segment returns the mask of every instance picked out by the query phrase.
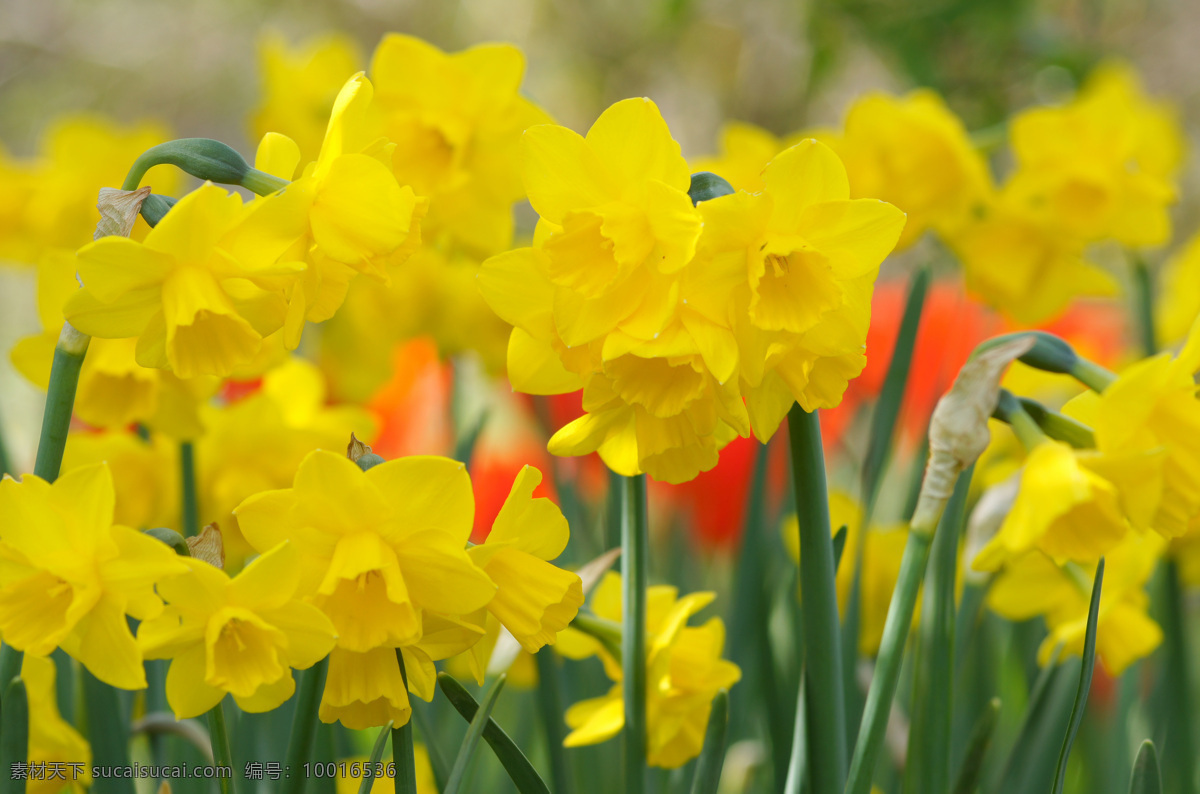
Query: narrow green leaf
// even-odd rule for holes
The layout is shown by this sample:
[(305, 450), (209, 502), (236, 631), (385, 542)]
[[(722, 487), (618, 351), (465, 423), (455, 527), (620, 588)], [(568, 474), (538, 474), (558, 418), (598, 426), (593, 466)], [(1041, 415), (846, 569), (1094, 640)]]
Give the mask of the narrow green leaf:
[(701, 754), (698, 760), (691, 794), (716, 794), (719, 785), (725, 755), (728, 725), (728, 690), (721, 690), (714, 699)]
[(880, 484), (882, 472), (890, 452), (895, 428), (909, 377), (916, 338), (931, 277), (928, 267), (922, 267), (913, 275), (887, 373), (873, 412), (867, 449), (862, 468), (862, 497), (868, 515), (872, 513)]
[[(128, 749), (129, 721), (115, 688), (101, 681), (84, 668), (81, 672), (83, 680), (83, 690), (86, 715), (87, 737), (91, 745), (93, 765), (126, 768), (131, 763)], [(105, 777), (93, 779), (91, 791), (95, 794), (134, 794), (135, 790), (132, 778)]]
[(1054, 648), (1049, 663), (1041, 669), (1030, 691), (1024, 715), (1004, 763), (986, 787), (987, 791), (997, 794), (1022, 790), (1027, 780), (1035, 780), (1045, 786), (1051, 781), (1051, 766), (1056, 759), (1051, 756), (1045, 765), (1041, 763), (1047, 743), (1053, 740), (1052, 731), (1056, 732), (1065, 726), (1065, 719), (1061, 719), (1059, 708), (1065, 713), (1067, 707), (1064, 698), (1073, 696), (1066, 678), (1068, 664), (1059, 665), (1059, 659), (1062, 648), (1061, 644)]
[(1135, 760), (1130, 787), (1130, 794), (1162, 794), (1162, 786), (1157, 755), (1154, 744), (1149, 740), (1145, 740), (1140, 747)]
[(412, 707), (412, 719), (424, 740), (424, 745), (429, 756), (432, 772), (439, 791), (443, 789), (449, 777), (450, 766), (438, 745), (437, 738), (426, 709), (430, 705), (418, 700), (414, 701), (410, 700)]
[(1164, 782), (1167, 791), (1181, 791), (1190, 789), (1195, 778), (1195, 762), (1194, 739), (1196, 735), (1192, 705), (1193, 689), (1191, 658), (1185, 608), (1185, 593), (1181, 583), (1178, 560), (1169, 556), (1163, 565), (1162, 586), (1162, 614), (1164, 673), (1157, 699), (1160, 719), (1165, 726), (1165, 736), (1162, 746)]
[(479, 416), (477, 420), (468, 431), (457, 439), (454, 452), (454, 459), (462, 462), (470, 469), (475, 448), (489, 417), (489, 413), (486, 409)]
[(546, 741), (546, 748), (550, 763), (551, 779), (557, 794), (571, 794), (573, 788), (569, 766), (563, 742), (564, 736), (564, 712), (563, 673), (551, 647), (546, 645), (534, 655), (538, 673), (537, 703)]
[(647, 672), (646, 667), (646, 594), (648, 583), (648, 530), (646, 476), (622, 477), (621, 545), (623, 623), (621, 657), (623, 674), (624, 724), (624, 776), (625, 794), (641, 794), (645, 791), (647, 746), (646, 703)]
[(17, 777), (10, 774), (15, 764), (25, 764), (28, 760), (29, 742), (29, 712), (26, 688), (23, 679), (17, 677), (10, 682), (4, 691), (2, 699), (3, 708), (0, 723), (0, 794), (24, 794), (26, 787), (26, 777)]
[(1082, 720), (1095, 665), (1095, 648), (1097, 625), (1105, 561), (1102, 557), (1097, 566), (1092, 590), (1086, 629), (1082, 667), (1066, 735), (1059, 756), (1052, 794), (1061, 794), (1065, 783), (1067, 764), (1072, 746)]
[(905, 775), (905, 790), (934, 794), (948, 794), (950, 783), (951, 730), (952, 722), (952, 689), (946, 683), (953, 680), (954, 661), (955, 593), (959, 542), (965, 522), (969, 487), (974, 468), (971, 464), (959, 477), (935, 534), (926, 579), (916, 649), (911, 732), (922, 741), (909, 743)]
[(359, 794), (369, 794), (375, 778), (374, 772), (376, 767), (381, 761), (393, 724), (390, 720), (380, 731), (375, 742), (359, 787)]
[(803, 646), (814, 651), (805, 655), (806, 709), (809, 773), (812, 794), (842, 794), (846, 772), (846, 726), (841, 643), (825, 468), (818, 415), (803, 410), (797, 403), (789, 411), (788, 424), (794, 495), (799, 528), (801, 589), (803, 605)]
[(807, 744), (805, 714), (805, 690), (802, 671), (800, 684), (797, 700), (796, 718), (788, 769), (782, 794), (801, 794), (807, 779)]
[(298, 688), (296, 705), (287, 748), (285, 765), (290, 771), (281, 783), (280, 794), (303, 794), (306, 782), (303, 773), (303, 765), (311, 756), (318, 717), (319, 704), (324, 687), (328, 664), (328, 656), (301, 674)]
[[(489, 718), (483, 730), (483, 737), (510, 777), (520, 794), (549, 794), (550, 790), (524, 754), (508, 735), (494, 720)], [(465, 720), (472, 723), (478, 712), (479, 706), (472, 696), (456, 679), (445, 673), (438, 673), (438, 684), (446, 698)]]
[(483, 694), (483, 702), (470, 722), (467, 731), (452, 768), (451, 773), (443, 794), (457, 794), (462, 786), (469, 762), (482, 736), (485, 727), (490, 721), (490, 715), (505, 681), (505, 676), (501, 673)]
[(832, 541), (834, 561), (834, 567), (835, 577), (839, 570), (845, 547), (848, 534), (848, 525), (842, 525), (834, 535)]
[(1000, 711), (1001, 703), (1000, 698), (993, 698), (975, 724), (967, 744), (965, 755), (953, 788), (953, 794), (974, 794), (979, 785), (986, 753), (990, 746)]

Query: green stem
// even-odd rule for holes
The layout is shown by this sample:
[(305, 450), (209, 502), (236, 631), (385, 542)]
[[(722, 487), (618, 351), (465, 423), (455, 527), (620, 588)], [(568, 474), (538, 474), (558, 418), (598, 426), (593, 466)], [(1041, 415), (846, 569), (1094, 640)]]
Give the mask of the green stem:
[(580, 610), (572, 621), (571, 626), (599, 641), (612, 654), (614, 659), (622, 657), (622, 638), (623, 634), (621, 624), (597, 616), (589, 610)]
[[(394, 773), (394, 789), (396, 794), (417, 794), (412, 721), (410, 717), (402, 726), (392, 728), (392, 738)], [(401, 649), (397, 648), (396, 655), (404, 685), (407, 691), (407, 674)]]
[(1135, 302), (1134, 309), (1141, 345), (1146, 356), (1151, 356), (1158, 352), (1153, 307), (1154, 302), (1153, 277), (1146, 263), (1140, 257), (1135, 259), (1133, 267), (1134, 297)]
[(69, 429), (80, 371), (90, 342), (90, 337), (77, 331), (69, 323), (64, 323), (54, 354), (35, 466), (33, 474), (49, 482), (53, 481), (58, 477)]
[(1073, 366), (1071, 370), (1071, 375), (1089, 388), (1098, 393), (1103, 392), (1116, 378), (1115, 374), (1097, 364), (1081, 357)]
[[(224, 767), (233, 770), (233, 760), (223, 707), (223, 702), (219, 702), (206, 714), (208, 723), (214, 760), (214, 764), (218, 767)], [(233, 794), (234, 788), (232, 774), (218, 778), (221, 794)]]
[(851, 762), (846, 794), (869, 794), (876, 764), (883, 745), (887, 724), (899, 678), (901, 666), (917, 598), (926, 569), (932, 543), (945, 507), (941, 502), (926, 509), (917, 509), (901, 561), (901, 566), (886, 618), (882, 639)]
[(0, 719), (0, 767), (5, 771), (0, 780), (0, 794), (25, 794), (27, 776), (12, 775), (10, 771), (17, 765), (26, 763), (29, 759), (29, 706), (25, 683), (19, 676), (8, 684), (3, 694), (5, 706), (2, 719)]
[(296, 706), (290, 733), (285, 765), (287, 773), (280, 787), (280, 794), (303, 794), (307, 781), (303, 773), (305, 761), (311, 756), (318, 719), (318, 711), (328, 666), (328, 656), (302, 673), (297, 695)]
[(1166, 742), (1163, 747), (1164, 769), (1168, 791), (1192, 792), (1195, 778), (1194, 736), (1192, 722), (1192, 688), (1189, 664), (1190, 659), (1184, 612), (1184, 600), (1178, 564), (1174, 557), (1168, 557), (1164, 569), (1163, 628), (1167, 686), (1162, 688), (1167, 718)]
[(5, 440), (3, 432), (3, 417), (0, 415), (0, 478), (7, 474), (10, 475), (15, 475), (16, 471), (14, 470)]
[(622, 655), (624, 712), (624, 794), (641, 794), (645, 790), (647, 733), (645, 701), (646, 697), (646, 638), (645, 631), (646, 605), (645, 601), (648, 576), (648, 542), (646, 484), (645, 475), (622, 478), (622, 502), (621, 539), (623, 575), (623, 608)]
[(568, 761), (563, 745), (564, 733), (563, 728), (564, 700), (562, 672), (551, 648), (543, 647), (535, 656), (538, 671), (537, 700), (544, 731), (550, 764), (553, 789), (558, 794), (571, 794), (573, 788)]
[(917, 645), (911, 735), (921, 737), (921, 741), (909, 742), (905, 772), (905, 790), (935, 794), (949, 794), (950, 783), (951, 733), (953, 712), (952, 689), (947, 683), (953, 681), (955, 630), (955, 581), (957, 570), (959, 542), (965, 521), (968, 492), (974, 467), (972, 464), (959, 477), (933, 542)]
[(825, 469), (818, 415), (803, 410), (798, 404), (791, 407), (788, 422), (795, 504), (799, 524), (801, 595), (803, 605), (803, 640), (805, 649), (806, 729), (809, 742), (808, 755), (811, 794), (841, 794), (845, 778), (846, 738), (841, 644)]
[(283, 189), (288, 185), (289, 181), (255, 169), (251, 167), (242, 177), (241, 186), (260, 196), (264, 196)]
[(198, 535), (200, 530), (200, 525), (195, 464), (195, 451), (194, 444), (190, 441), (185, 441), (180, 444), (179, 457), (180, 461), (182, 504), (182, 520), (184, 537), (192, 537)]

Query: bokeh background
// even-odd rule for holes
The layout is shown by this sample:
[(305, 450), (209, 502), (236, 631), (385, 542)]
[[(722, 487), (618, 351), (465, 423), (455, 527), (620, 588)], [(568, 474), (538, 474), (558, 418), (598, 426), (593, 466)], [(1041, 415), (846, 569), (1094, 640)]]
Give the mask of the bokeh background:
[[(360, 44), (362, 65), (385, 31), (415, 33), (449, 51), (492, 39), (517, 43), (528, 56), (525, 90), (560, 122), (583, 132), (602, 109), (620, 98), (645, 94), (656, 100), (689, 159), (715, 151), (720, 124), (731, 119), (753, 122), (778, 134), (840, 122), (847, 105), (865, 90), (937, 89), (972, 130), (986, 133), (1016, 109), (1069, 95), (1092, 66), (1114, 56), (1133, 63), (1151, 93), (1174, 100), (1193, 139), (1200, 128), (1200, 58), (1193, 57), (1200, 30), (1200, 3), (1190, 0), (592, 0), (586, 3), (563, 0), (198, 0), (167, 2), (146, 0), (11, 0), (0, 4), (0, 145), (18, 157), (33, 153), (45, 128), (61, 114), (91, 111), (126, 122), (152, 118), (166, 123), (176, 135), (213, 137), (253, 152), (248, 117), (261, 96), (260, 40), (270, 32), (293, 44), (330, 31), (343, 31)], [(0, 363), (0, 414), (13, 456), (21, 463), (32, 455), (41, 396), (13, 373), (6, 360)], [(35, 329), (32, 271), (0, 268), (0, 349)], [(1177, 240), (1186, 239), (1200, 224), (1194, 197), (1200, 194), (1200, 159), (1192, 157), (1181, 179), (1182, 202), (1175, 208)]]

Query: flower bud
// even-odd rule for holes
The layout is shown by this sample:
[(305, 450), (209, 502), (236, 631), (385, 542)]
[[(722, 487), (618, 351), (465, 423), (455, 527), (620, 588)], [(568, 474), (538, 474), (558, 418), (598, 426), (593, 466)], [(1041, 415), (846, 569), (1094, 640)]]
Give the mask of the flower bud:
[(233, 148), (219, 141), (205, 138), (185, 138), (171, 141), (150, 148), (137, 159), (126, 178), (124, 188), (128, 190), (136, 189), (148, 170), (157, 165), (173, 165), (199, 179), (221, 184), (243, 186), (262, 196), (287, 186), (287, 181), (255, 169)]
[(734, 189), (725, 179), (711, 172), (699, 172), (692, 174), (688, 194), (694, 205), (707, 200), (734, 193)]

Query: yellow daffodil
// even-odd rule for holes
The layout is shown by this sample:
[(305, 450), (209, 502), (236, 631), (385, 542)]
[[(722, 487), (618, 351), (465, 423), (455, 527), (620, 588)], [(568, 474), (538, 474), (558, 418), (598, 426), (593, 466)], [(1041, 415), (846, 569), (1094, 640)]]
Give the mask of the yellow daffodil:
[(221, 406), (208, 406), (202, 415), (207, 432), (196, 442), (195, 455), (201, 522), (216, 522), (221, 527), (229, 562), (234, 569), (252, 549), (244, 540), (233, 511), (243, 500), (259, 492), (289, 486), (299, 465), (313, 448), (335, 449), (343, 447), (351, 433), (368, 440), (374, 437), (375, 421), (367, 411), (356, 406), (328, 405), (324, 379), (315, 365), (296, 357), (265, 374), (259, 391)]
[(302, 162), (316, 160), (326, 131), (326, 122), (337, 95), (349, 78), (361, 69), (362, 57), (355, 43), (346, 35), (334, 33), (317, 36), (293, 47), (278, 33), (270, 33), (259, 39), (258, 55), (262, 84), (262, 99), (251, 120), (254, 139), (259, 139), (271, 132), (283, 134), (295, 141), (299, 148)]
[(140, 529), (178, 526), (179, 477), (176, 447), (158, 433), (145, 440), (127, 429), (96, 431), (77, 431), (70, 434), (62, 462), (62, 471), (66, 472), (103, 462), (107, 463), (112, 475), (115, 492), (114, 523)]
[[(809, 411), (838, 405), (848, 382), (865, 366), (864, 350), (873, 284), (880, 264), (896, 244), (906, 216), (890, 204), (873, 199), (851, 199), (845, 168), (829, 147), (810, 139), (781, 153), (764, 170), (765, 191), (760, 194), (737, 193), (706, 201), (700, 207), (706, 228), (701, 260), (688, 270), (683, 293), (689, 311), (699, 315), (707, 332), (718, 341), (725, 359), (736, 357), (741, 389), (756, 437), (765, 442), (771, 437), (794, 401)], [(737, 347), (729, 351), (730, 331)]]
[[(987, 603), (992, 610), (1011, 620), (1026, 620), (1039, 615), (1044, 617), (1050, 632), (1039, 649), (1039, 662), (1044, 665), (1050, 662), (1055, 647), (1061, 644), (1066, 655), (1082, 655), (1094, 569), (1071, 563), (1061, 566), (1036, 549), (1010, 560), (989, 588)], [(1119, 676), (1131, 663), (1148, 655), (1162, 641), (1162, 630), (1147, 614), (1148, 599), (1143, 589), (1165, 545), (1162, 539), (1152, 534), (1131, 533), (1107, 555), (1098, 621), (1096, 653), (1112, 676)]]
[(1111, 64), (1096, 70), (1075, 100), (1061, 106), (1029, 109), (1012, 118), (1009, 127), (1017, 167), (1009, 186), (1019, 202), (1054, 219), (1061, 232), (1086, 240), (1113, 239), (1127, 246), (1160, 246), (1171, 238), (1169, 207), (1178, 198), (1174, 177), (1183, 159), (1184, 141), (1173, 107), (1145, 97), (1136, 75), (1128, 67)]
[(54, 662), (48, 657), (26, 654), (22, 659), (21, 676), (25, 683), (29, 709), (29, 744), (28, 763), (33, 764), (83, 764), (78, 780), (68, 773), (66, 782), (60, 779), (31, 779), (26, 782), (26, 791), (30, 794), (57, 794), (65, 789), (74, 792), (82, 792), (91, 781), (91, 747), (81, 734), (67, 721), (62, 718), (57, 705), (56, 684), (57, 671)]
[(360, 653), (379, 647), (393, 648), (418, 643), (423, 636), (422, 611), (466, 617), (488, 605), (497, 586), (467, 555), (465, 546), (471, 532), (474, 502), (469, 478), (462, 463), (438, 457), (410, 457), (382, 463), (364, 472), (343, 455), (321, 450), (310, 453), (299, 467), (293, 488), (263, 492), (246, 500), (234, 511), (246, 539), (260, 551), (292, 537), (300, 553), (303, 588), (332, 620), (338, 632), (339, 647)]
[(127, 614), (144, 621), (159, 613), (163, 605), (154, 592), (154, 583), (186, 569), (167, 545), (127, 527), (113, 524), (115, 495), (112, 477), (107, 465), (101, 464), (69, 471), (52, 484), (30, 474), (17, 481), (7, 477), (0, 481), (0, 542), (4, 563), (0, 570), (0, 629), (7, 643), (28, 653), (46, 655), (58, 646), (85, 665), (99, 680), (127, 690), (146, 687), (141, 653), (126, 623)]
[[(389, 169), (389, 147), (368, 121), (373, 87), (361, 73), (348, 79), (334, 102), (326, 134), (317, 158), (278, 197), (288, 216), (307, 220), (288, 257), (308, 261), (300, 288), (292, 292), (284, 338), (289, 348), (297, 347), (305, 319), (317, 323), (330, 318), (343, 301), (350, 278), (357, 272), (369, 272), (385, 278), (384, 257), (397, 256), (402, 260), (420, 239), (417, 224), (425, 206), (408, 184), (400, 185)], [(301, 152), (294, 140), (273, 132), (264, 137), (256, 158), (256, 168), (284, 179), (290, 179), (300, 163)]]
[(241, 198), (209, 183), (182, 198), (141, 243), (122, 237), (104, 237), (80, 249), (77, 265), (84, 288), (70, 297), (64, 310), (68, 320), (78, 329), (92, 336), (115, 339), (138, 337), (136, 354), (139, 365), (171, 369), (181, 379), (201, 375), (225, 376), (260, 352), (263, 338), (283, 326), (287, 305), (282, 292), (260, 285), (303, 270), (302, 262), (276, 262), (292, 240), (277, 230), (267, 203), (274, 199), (260, 199), (243, 206)]
[[(738, 666), (721, 658), (725, 636), (723, 621), (715, 617), (698, 627), (687, 626), (688, 619), (713, 601), (715, 593), (693, 593), (680, 599), (674, 586), (652, 586), (646, 591), (647, 669), (647, 762), (652, 766), (675, 769), (700, 754), (713, 698), (722, 689), (728, 689), (742, 676)], [(599, 641), (574, 629), (565, 631), (558, 650), (566, 656), (578, 659), (597, 654), (604, 663), (605, 672), (617, 682), (607, 695), (579, 702), (567, 709), (566, 721), (573, 730), (563, 742), (568, 747), (596, 744), (616, 736), (624, 726), (621, 668)], [(621, 580), (619, 574), (608, 572), (592, 596), (592, 608), (598, 617), (617, 623), (621, 620)]]
[[(46, 132), (36, 156), (27, 161), (17, 161), (0, 154), (0, 260), (36, 265), (46, 253), (72, 251), (91, 240), (99, 216), (96, 205), (99, 188), (120, 186), (129, 167), (143, 151), (170, 138), (167, 130), (159, 124), (148, 122), (126, 127), (97, 116), (75, 115), (60, 119)], [(160, 165), (149, 172), (146, 183), (154, 186), (156, 192), (170, 194), (182, 184), (178, 170)], [(139, 220), (133, 235), (140, 237), (145, 232), (146, 224)]]
[(539, 470), (527, 465), (518, 474), (485, 542), (469, 550), (470, 557), (497, 584), (496, 596), (488, 603), (488, 609), (513, 635), (527, 652), (535, 653), (544, 645), (554, 643), (559, 632), (568, 626), (583, 601), (582, 582), (577, 574), (557, 568), (549, 562), (560, 555), (566, 547), (569, 535), (567, 522), (556, 504), (545, 498), (533, 498), (532, 493), (542, 480)]
[(1022, 206), (1013, 190), (1006, 186), (993, 200), (981, 206), (976, 214), (947, 235), (946, 240), (962, 262), (967, 289), (990, 305), (1023, 324), (1035, 324), (1053, 319), (1078, 297), (1101, 297), (1115, 295), (1119, 289), (1116, 282), (1106, 271), (1084, 258), (1085, 241), (1062, 227), (1053, 215)]
[(387, 139), (396, 144), (391, 163), (397, 180), (432, 200), (426, 226), (432, 239), (444, 236), (481, 256), (497, 253), (511, 244), (513, 232), (512, 205), (525, 196), (518, 167), (518, 150), (521, 133), (531, 126), (551, 121), (545, 112), (519, 93), (525, 65), (521, 50), (507, 44), (482, 44), (451, 55), (415, 37), (392, 33), (384, 37), (373, 55), (369, 74), (375, 86), (375, 102)]
[(256, 558), (233, 579), (207, 561), (185, 558), (188, 573), (158, 582), (158, 592), (168, 604), (160, 615), (139, 625), (138, 641), (147, 658), (171, 658), (171, 664), (166, 679), (166, 695), (177, 719), (199, 716), (217, 705), (228, 692), (242, 709), (251, 713), (272, 710), (289, 698), (296, 689), (291, 669), (304, 669), (323, 659), (334, 646), (334, 627), (320, 610), (295, 598), (300, 576), (295, 549), (286, 542)]
[(907, 222), (896, 248), (907, 248), (929, 228), (942, 234), (958, 226), (983, 202), (992, 189), (986, 161), (974, 147), (962, 123), (935, 92), (919, 89), (899, 98), (881, 93), (869, 93), (855, 101), (848, 112), (842, 137), (828, 141), (845, 163), (852, 196), (878, 198), (890, 203), (907, 213)]
[(1185, 338), (1195, 318), (1200, 315), (1200, 233), (1195, 233), (1167, 261), (1160, 272), (1160, 289), (1154, 312), (1157, 336), (1160, 341), (1173, 344)]
[[(1063, 443), (1049, 440), (1035, 446), (1029, 453), (1021, 475), (1017, 497), (999, 530), (975, 558), (973, 565), (979, 571), (996, 571), (1005, 560), (1037, 547), (1059, 563), (1071, 560), (1094, 563), (1122, 540), (1130, 529), (1129, 521), (1121, 509), (1119, 487), (1089, 465), (1096, 456), (1079, 454)], [(1104, 460), (1095, 467), (1105, 471)], [(1152, 487), (1154, 478), (1146, 477)]]
[(1190, 332), (1184, 348), (1175, 356), (1165, 352), (1127, 367), (1100, 395), (1084, 394), (1063, 409), (1093, 428), (1098, 451), (1116, 460), (1161, 457), (1161, 485), (1151, 482), (1156, 489), (1139, 498), (1140, 508), (1129, 508), (1149, 516), (1139, 521), (1170, 538), (1182, 536), (1200, 515), (1200, 428), (1200, 402), (1196, 398), (1195, 372), (1200, 370), (1200, 322)]

